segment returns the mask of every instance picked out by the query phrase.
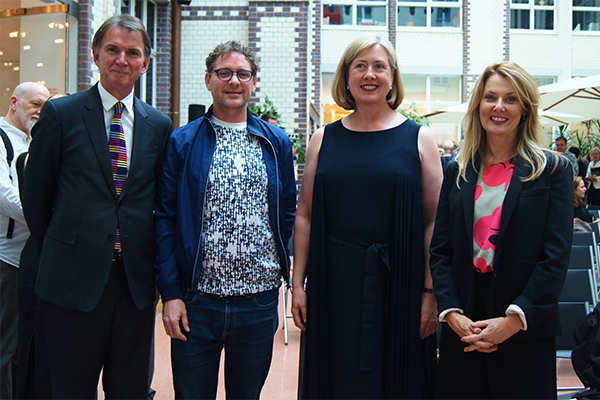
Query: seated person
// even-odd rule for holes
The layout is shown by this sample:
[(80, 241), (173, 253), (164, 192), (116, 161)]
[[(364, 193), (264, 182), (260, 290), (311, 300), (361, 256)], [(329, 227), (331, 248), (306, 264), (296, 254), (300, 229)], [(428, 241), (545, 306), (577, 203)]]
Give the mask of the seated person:
[[(593, 217), (589, 213), (585, 207), (583, 206), (585, 194), (587, 189), (583, 180), (580, 176), (575, 176), (573, 184), (574, 194), (574, 215), (575, 223), (589, 222), (593, 222)], [(580, 222), (576, 220), (582, 221)]]

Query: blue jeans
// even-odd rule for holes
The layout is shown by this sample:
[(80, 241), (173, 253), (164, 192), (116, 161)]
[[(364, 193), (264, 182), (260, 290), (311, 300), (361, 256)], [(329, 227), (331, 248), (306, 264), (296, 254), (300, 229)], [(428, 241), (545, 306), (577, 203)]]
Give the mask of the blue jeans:
[(235, 297), (223, 297), (202, 293), (186, 293), (185, 300), (190, 329), (185, 342), (177, 339), (171, 339), (172, 366), (175, 394), (176, 399), (216, 399), (221, 351), (225, 348), (225, 386), (227, 399), (258, 399), (270, 367), (273, 349), (273, 338), (278, 325), (278, 288), (252, 295)]

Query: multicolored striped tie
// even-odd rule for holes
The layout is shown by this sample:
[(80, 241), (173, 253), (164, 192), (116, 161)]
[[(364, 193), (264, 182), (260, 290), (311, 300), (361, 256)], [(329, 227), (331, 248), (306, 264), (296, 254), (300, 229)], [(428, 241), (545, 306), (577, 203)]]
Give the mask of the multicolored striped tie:
[[(117, 102), (114, 106), (115, 111), (114, 116), (111, 122), (110, 133), (108, 142), (113, 174), (117, 196), (120, 196), (122, 190), (127, 176), (127, 156), (126, 145), (121, 117), (125, 105), (121, 102)], [(115, 242), (115, 250), (117, 251), (121, 250), (120, 232), (117, 227)]]

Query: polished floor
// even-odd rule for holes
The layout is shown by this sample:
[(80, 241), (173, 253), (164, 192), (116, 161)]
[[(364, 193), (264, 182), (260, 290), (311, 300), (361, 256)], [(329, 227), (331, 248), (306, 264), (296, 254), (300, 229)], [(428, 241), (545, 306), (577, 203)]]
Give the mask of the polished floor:
[[(300, 331), (295, 327), (290, 317), (288, 321), (288, 346), (284, 342), (283, 315), (280, 295), (280, 327), (275, 336), (273, 360), (269, 375), (260, 397), (263, 400), (291, 400), (297, 398), (298, 366)], [(156, 336), (155, 372), (152, 387), (156, 391), (155, 400), (172, 400), (174, 396), (170, 363), (170, 339), (165, 333), (161, 318), (161, 308), (160, 303), (157, 312), (155, 332)], [(557, 359), (558, 387), (580, 387), (581, 383), (572, 369), (570, 359)], [(217, 400), (225, 400), (224, 385), (221, 372)], [(560, 399), (566, 399), (570, 398), (569, 394), (578, 391), (573, 389), (556, 391)], [(103, 398), (101, 389), (99, 399)], [(288, 296), (290, 301), (292, 296)]]

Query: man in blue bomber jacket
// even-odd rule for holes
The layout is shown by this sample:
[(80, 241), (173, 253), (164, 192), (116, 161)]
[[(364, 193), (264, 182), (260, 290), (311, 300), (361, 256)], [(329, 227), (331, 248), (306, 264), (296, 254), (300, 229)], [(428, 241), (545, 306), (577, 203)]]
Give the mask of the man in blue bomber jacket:
[(220, 356), (225, 347), (225, 386), (228, 400), (258, 398), (268, 373), (272, 357), (273, 337), (278, 325), (278, 290), (282, 280), (289, 281), (289, 258), (287, 244), (292, 231), (296, 202), (296, 188), (293, 169), (291, 141), (281, 129), (250, 115), (246, 105), (257, 86), (258, 57), (248, 48), (234, 40), (217, 46), (207, 57), (205, 83), (213, 98), (213, 104), (206, 115), (173, 132), (168, 143), (156, 200), (156, 264), (159, 288), (164, 305), (162, 321), (170, 338), (175, 397), (179, 399), (207, 399), (216, 397)]

